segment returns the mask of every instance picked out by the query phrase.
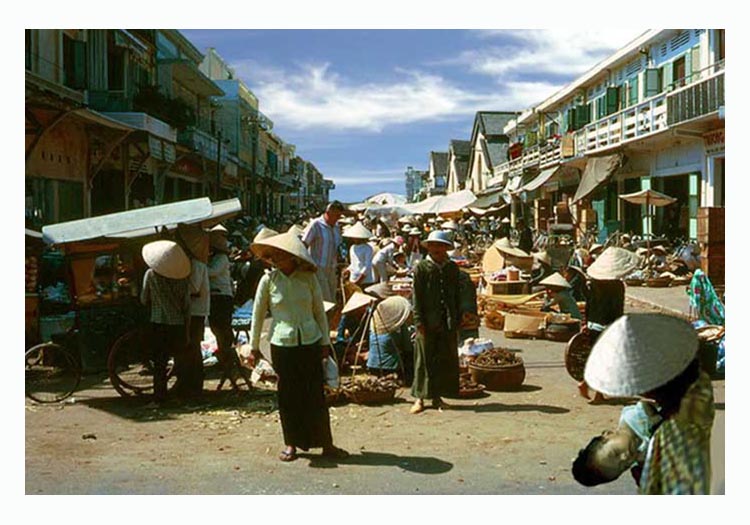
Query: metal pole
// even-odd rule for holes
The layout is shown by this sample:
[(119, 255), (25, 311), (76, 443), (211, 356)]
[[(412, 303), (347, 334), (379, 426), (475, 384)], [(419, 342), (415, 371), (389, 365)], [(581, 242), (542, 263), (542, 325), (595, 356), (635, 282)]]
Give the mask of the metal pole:
[(216, 176), (216, 185), (214, 195), (214, 199), (218, 201), (220, 193), (221, 175), (221, 156), (222, 134), (220, 129), (217, 134), (217, 156), (216, 163), (217, 161)]

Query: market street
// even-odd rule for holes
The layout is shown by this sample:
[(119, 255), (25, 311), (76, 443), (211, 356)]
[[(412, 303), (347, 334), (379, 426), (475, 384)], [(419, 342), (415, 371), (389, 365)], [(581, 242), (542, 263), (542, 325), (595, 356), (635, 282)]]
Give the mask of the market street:
[[(280, 426), (272, 395), (257, 395), (240, 398), (210, 393), (206, 397), (217, 402), (190, 408), (152, 409), (120, 397), (103, 381), (74, 394), (75, 402), (43, 406), (26, 402), (26, 494), (636, 494), (636, 486), (627, 472), (614, 482), (589, 489), (575, 482), (570, 473), (571, 461), (592, 436), (615, 426), (625, 401), (611, 400), (594, 407), (578, 396), (574, 381), (568, 376), (563, 365), (564, 344), (542, 340), (506, 340), (500, 331), (481, 329), (496, 345), (519, 349), (528, 369), (522, 390), (515, 392), (493, 392), (477, 400), (450, 400), (454, 408), (441, 412), (429, 409), (417, 416), (408, 413), (411, 400), (407, 389), (399, 390), (395, 404), (376, 406), (347, 404), (331, 408), (332, 429), (339, 445), (352, 452), (352, 457), (338, 463), (320, 459), (318, 449), (289, 464), (280, 463), (276, 457), (282, 446)], [(713, 488), (724, 475), (724, 380), (714, 382), (716, 415), (712, 437)], [(654, 311), (630, 305), (628, 311)], [(215, 380), (206, 386), (214, 389)]]

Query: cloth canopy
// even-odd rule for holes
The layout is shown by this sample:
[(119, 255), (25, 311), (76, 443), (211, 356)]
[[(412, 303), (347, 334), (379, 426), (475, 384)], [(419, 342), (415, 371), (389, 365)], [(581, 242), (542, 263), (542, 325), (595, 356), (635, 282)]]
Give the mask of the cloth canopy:
[(472, 208), (487, 209), (499, 205), (501, 197), (502, 187), (497, 187), (490, 190), (486, 190), (481, 194), (477, 195), (476, 201), (472, 204)]
[(611, 155), (589, 158), (587, 162), (578, 188), (572, 202), (575, 203), (587, 196), (606, 180), (622, 165), (623, 157), (622, 153), (616, 153)]
[(477, 199), (473, 192), (469, 190), (464, 190), (457, 192), (442, 196), (434, 196), (418, 203), (405, 205), (402, 207), (414, 213), (427, 214), (438, 214), (458, 212), (467, 207), (472, 206)]
[(651, 189), (648, 189), (637, 192), (618, 196), (622, 199), (633, 204), (640, 204), (651, 205), (659, 207), (666, 206), (677, 201), (677, 199), (667, 195)]

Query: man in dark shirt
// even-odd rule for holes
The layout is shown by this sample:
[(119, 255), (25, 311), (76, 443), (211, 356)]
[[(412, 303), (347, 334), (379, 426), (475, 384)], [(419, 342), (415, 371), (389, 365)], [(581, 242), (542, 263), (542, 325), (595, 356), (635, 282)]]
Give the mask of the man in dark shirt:
[(526, 225), (524, 219), (517, 219), (517, 229), (519, 233), (519, 241), (518, 248), (526, 252), (530, 254), (533, 247), (533, 242), (531, 229)]

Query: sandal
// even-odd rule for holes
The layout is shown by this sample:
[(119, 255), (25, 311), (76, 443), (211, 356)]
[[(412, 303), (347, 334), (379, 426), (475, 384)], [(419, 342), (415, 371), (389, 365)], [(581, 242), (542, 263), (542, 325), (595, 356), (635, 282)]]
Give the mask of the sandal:
[(299, 458), (298, 457), (296, 453), (296, 451), (291, 451), (291, 452), (285, 449), (281, 451), (279, 455), (279, 459), (283, 462), (290, 462), (295, 460)]
[(410, 409), (410, 413), (412, 414), (416, 414), (420, 413), (425, 410), (424, 409), (424, 404), (423, 400), (419, 399), (418, 400), (414, 402), (414, 403)]
[(323, 457), (337, 459), (344, 459), (349, 457), (351, 455), (345, 450), (332, 445), (328, 448), (324, 448), (322, 454)]
[(437, 399), (433, 399), (432, 402), (432, 408), (437, 409), (440, 411), (450, 408), (450, 405), (446, 403), (446, 402), (439, 398)]

